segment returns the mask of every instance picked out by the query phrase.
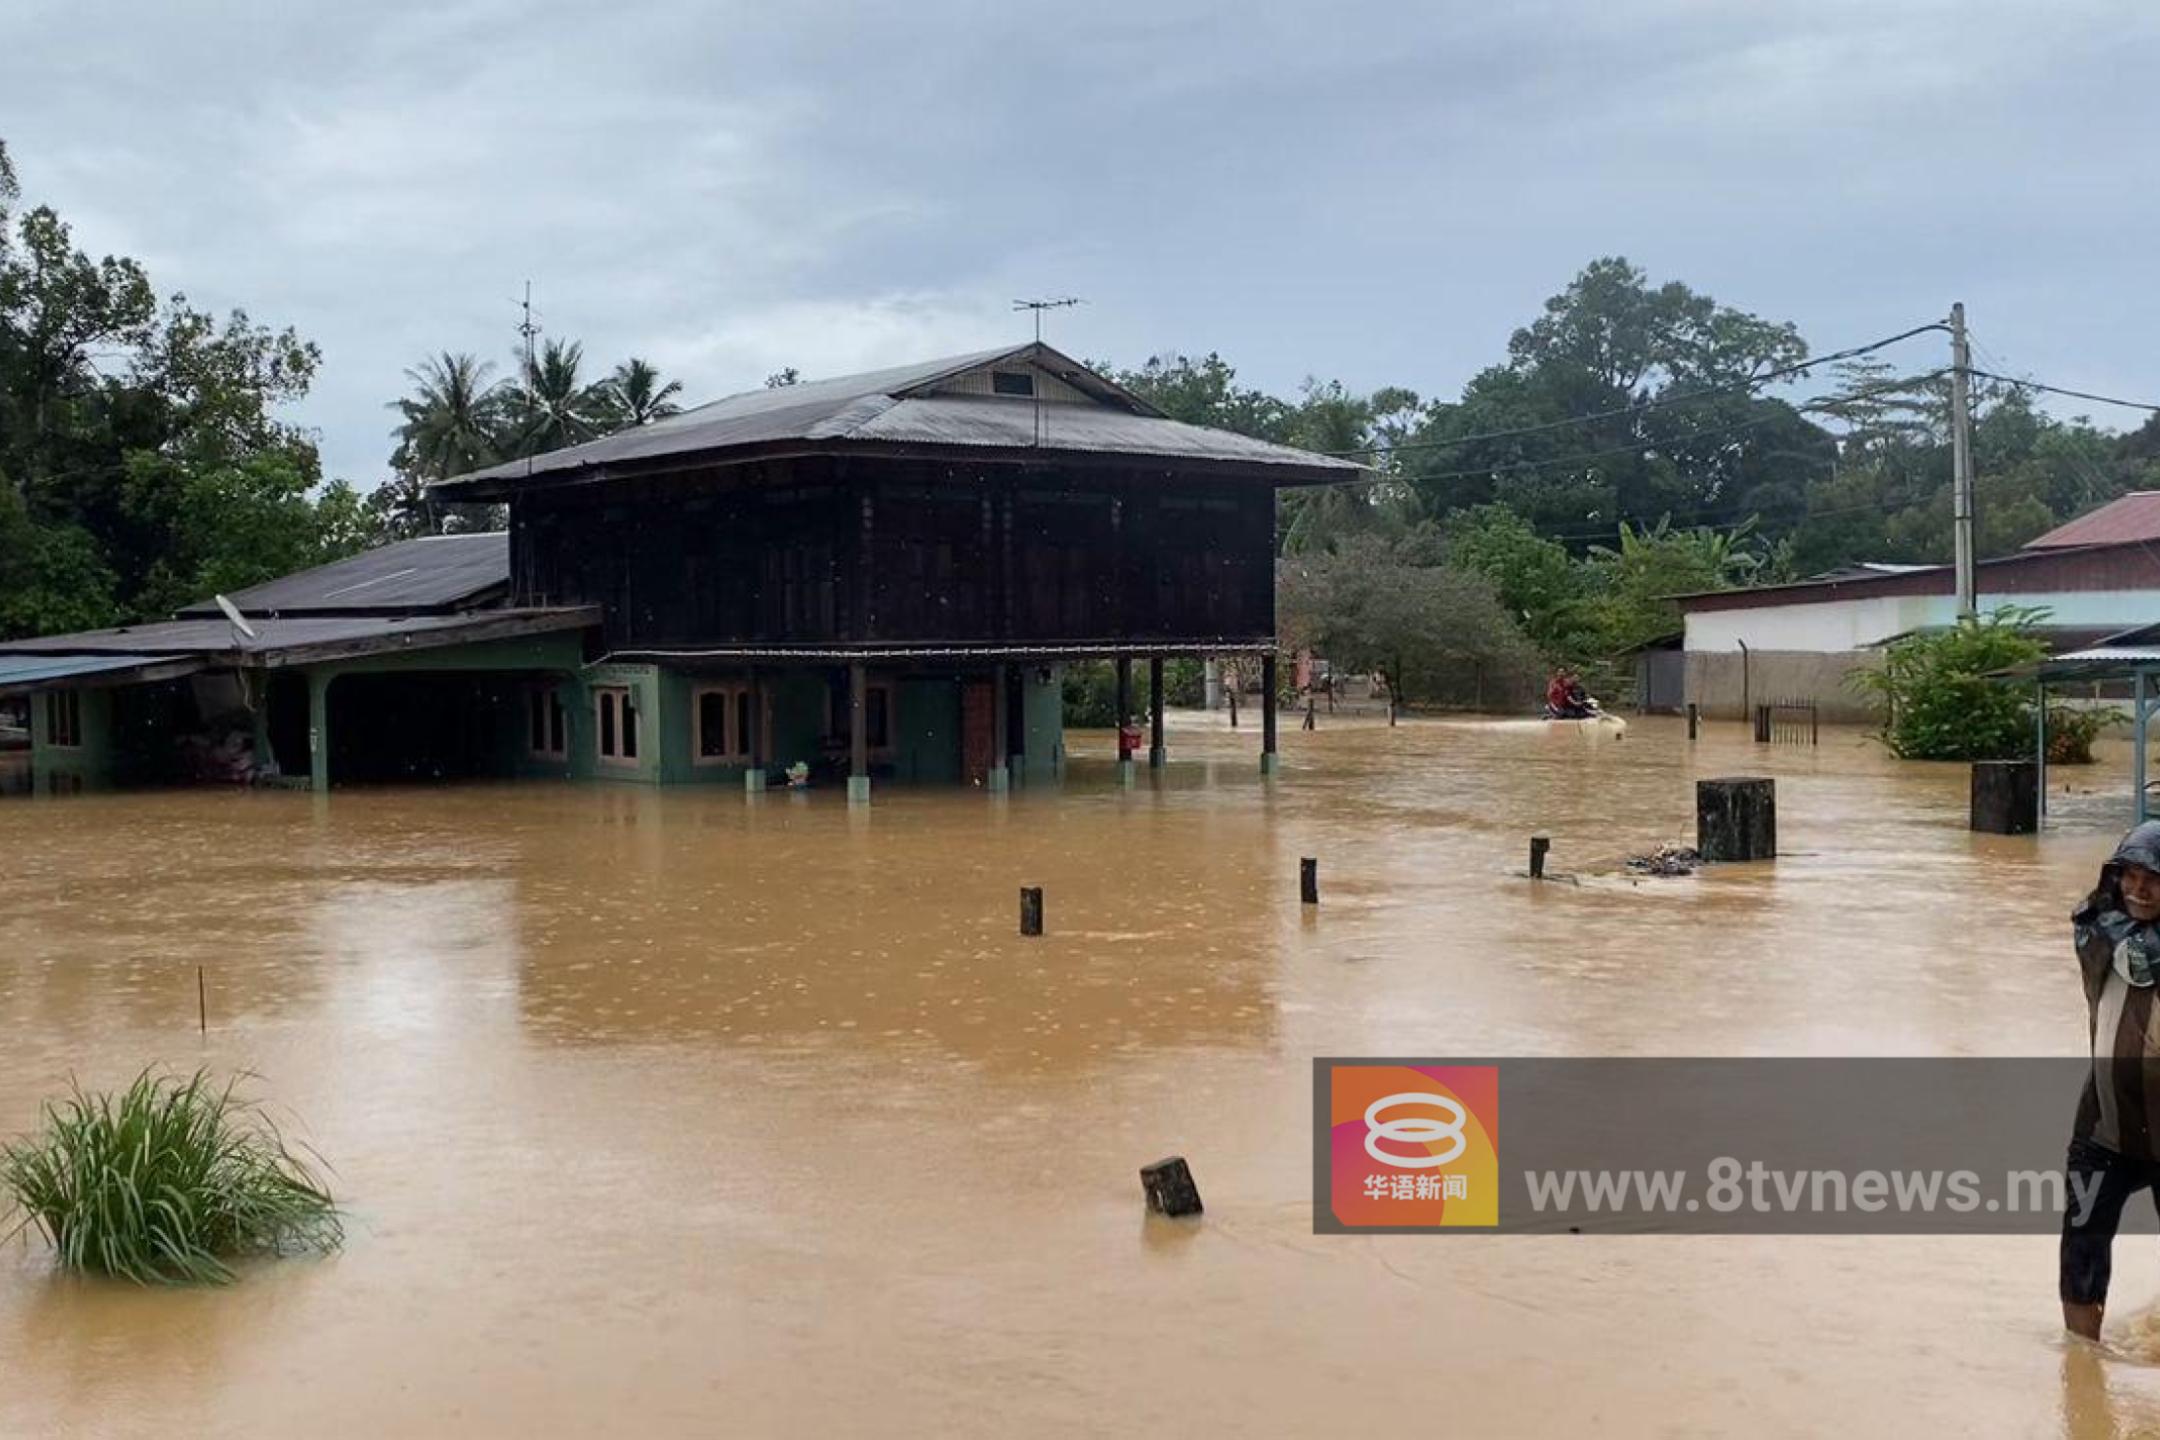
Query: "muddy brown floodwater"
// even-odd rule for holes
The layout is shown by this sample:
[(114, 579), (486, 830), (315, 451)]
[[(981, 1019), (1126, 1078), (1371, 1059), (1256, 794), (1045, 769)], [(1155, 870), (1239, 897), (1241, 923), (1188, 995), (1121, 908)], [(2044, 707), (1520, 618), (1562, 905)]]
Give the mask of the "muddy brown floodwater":
[[(0, 1434), (33, 1436), (1247, 1433), (1251, 1434), (2110, 1434), (2160, 1425), (2160, 1251), (2126, 1237), (2117, 1264), (2113, 1358), (2060, 1345), (2049, 1238), (1317, 1237), (1310, 1232), (1310, 1057), (1316, 1054), (2077, 1054), (2086, 1023), (2063, 917), (2121, 826), (2124, 763), (2075, 773), (2058, 828), (2037, 841), (1968, 835), (1961, 768), (1895, 764), (1854, 731), (1827, 732), (1820, 749), (1761, 750), (1724, 725), (1691, 749), (1678, 722), (1640, 720), (1620, 745), (1511, 722), (1285, 727), (1286, 773), (1264, 786), (1252, 732), (1176, 723), (1170, 772), (1120, 791), (1093, 735), (1063, 787), (992, 796), (888, 789), (855, 815), (835, 795), (536, 785), (302, 794), (193, 793), (0, 799), (0, 1134), (24, 1130), (69, 1077), (117, 1085), (145, 1064), (258, 1071), (261, 1092), (330, 1162), (352, 1218), (343, 1255), (257, 1266), (228, 1290), (152, 1292), (55, 1276), (37, 1243), (0, 1249)], [(1554, 836), (1553, 869), (1582, 871), (1690, 832), (1693, 775), (1775, 773), (1784, 859), (1690, 879), (1531, 886), (1516, 876), (1533, 828)], [(1172, 1151), (1190, 1157), (1209, 1209), (1198, 1226), (1144, 1220), (1136, 1167)], [(1049, 935), (1016, 936), (1020, 885), (1045, 886)], [(1297, 862), (1321, 856), (1323, 907), (1299, 913)], [(197, 1037), (196, 966), (207, 978), (209, 1035)]]

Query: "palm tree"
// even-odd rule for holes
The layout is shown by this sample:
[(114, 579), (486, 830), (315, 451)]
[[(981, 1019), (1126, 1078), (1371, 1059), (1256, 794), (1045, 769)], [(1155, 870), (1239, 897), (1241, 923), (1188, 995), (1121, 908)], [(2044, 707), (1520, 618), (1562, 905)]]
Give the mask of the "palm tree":
[(640, 358), (633, 357), (619, 366), (603, 384), (610, 429), (626, 429), (644, 425), (681, 412), (674, 400), (682, 388), (680, 381), (662, 382), (657, 368)]
[(512, 396), (511, 444), (519, 456), (537, 455), (590, 440), (607, 429), (608, 396), (606, 382), (590, 385), (580, 382), (578, 372), (582, 362), (582, 346), (579, 342), (550, 340), (524, 372), (523, 384)]
[(489, 382), (493, 366), (465, 353), (444, 352), (404, 371), (415, 387), (414, 394), (390, 403), (404, 417), (396, 432), (398, 444), (391, 463), (400, 474), (423, 479), (440, 479), (481, 468), (500, 459), (499, 434), (502, 406), (502, 386)]

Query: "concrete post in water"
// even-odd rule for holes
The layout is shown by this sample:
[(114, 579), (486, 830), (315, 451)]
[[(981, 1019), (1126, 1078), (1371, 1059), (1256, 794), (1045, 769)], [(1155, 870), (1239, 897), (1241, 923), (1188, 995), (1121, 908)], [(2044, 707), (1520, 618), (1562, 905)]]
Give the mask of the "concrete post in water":
[(1010, 783), (1010, 765), (1008, 753), (1008, 743), (1010, 720), (1008, 705), (1009, 671), (1007, 665), (999, 663), (994, 670), (991, 725), (993, 740), (986, 778), (986, 788), (993, 793), (1008, 791)]
[(1529, 876), (1534, 880), (1540, 880), (1544, 878), (1545, 861), (1551, 845), (1549, 837), (1538, 833), (1530, 838), (1529, 863)]
[(1140, 1174), (1149, 1211), (1172, 1217), (1202, 1214), (1203, 1206), (1187, 1161), (1182, 1156), (1172, 1156), (1142, 1168)]
[(1262, 656), (1262, 774), (1275, 775), (1279, 770), (1277, 704), (1278, 671), (1276, 655), (1271, 651)]
[(1043, 891), (1041, 887), (1022, 887), (1020, 891), (1020, 933), (1024, 936), (1039, 936), (1043, 934)]
[(1300, 859), (1300, 900), (1302, 905), (1318, 905), (1319, 899), (1316, 857), (1305, 857)]
[(1776, 856), (1775, 796), (1774, 779), (1757, 777), (1730, 777), (1697, 781), (1697, 850), (1706, 862), (1726, 862), (1770, 859)]
[(2038, 764), (2033, 760), (1975, 762), (1971, 767), (1969, 827), (1973, 831), (2008, 835), (2031, 834), (2037, 829), (2039, 796)]
[(1150, 738), (1149, 763), (1151, 768), (1161, 769), (1166, 763), (1165, 728), (1165, 661), (1160, 655), (1149, 658), (1150, 717)]
[(867, 804), (870, 798), (870, 778), (868, 768), (867, 718), (867, 681), (865, 665), (859, 661), (849, 666), (850, 727), (850, 750), (851, 764), (847, 787), (848, 799), (851, 804)]
[(1698, 738), (1699, 724), (1699, 707), (1695, 702), (1689, 702), (1686, 707), (1687, 729), (1687, 737), (1692, 742)]

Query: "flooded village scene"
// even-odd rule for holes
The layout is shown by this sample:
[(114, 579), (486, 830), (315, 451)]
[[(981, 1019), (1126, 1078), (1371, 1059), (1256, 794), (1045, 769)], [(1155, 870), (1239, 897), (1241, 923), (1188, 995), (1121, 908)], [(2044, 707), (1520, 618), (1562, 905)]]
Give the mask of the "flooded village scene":
[(2148, 726), (2160, 702), (2160, 417), (2142, 172), (2160, 21), (2133, 5), (1710, 12), (1687, 4), (1254, 12), (1113, 4), (1087, 13), (652, 6), (610, 15), (492, 1), (317, 15), (123, 5), (99, 35), (50, 6), (0, 8), (0, 1384), (0, 1437), (1059, 1435), (2160, 1435), (2159, 830)]

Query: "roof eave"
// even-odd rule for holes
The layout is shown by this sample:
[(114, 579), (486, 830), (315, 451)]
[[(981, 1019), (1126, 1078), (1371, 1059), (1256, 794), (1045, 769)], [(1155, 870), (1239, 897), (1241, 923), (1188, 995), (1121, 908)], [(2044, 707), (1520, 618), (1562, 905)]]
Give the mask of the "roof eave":
[(488, 471), (428, 483), (429, 492), (454, 503), (489, 503), (540, 490), (661, 476), (775, 460), (830, 456), (897, 459), (914, 458), (985, 461), (998, 464), (1079, 463), (1102, 468), (1163, 466), (1223, 477), (1233, 473), (1284, 488), (1353, 482), (1370, 475), (1370, 467), (1314, 455), (1311, 463), (1142, 452), (860, 440), (815, 440), (790, 439), (685, 452), (639, 461), (574, 465), (528, 475), (497, 476)]

